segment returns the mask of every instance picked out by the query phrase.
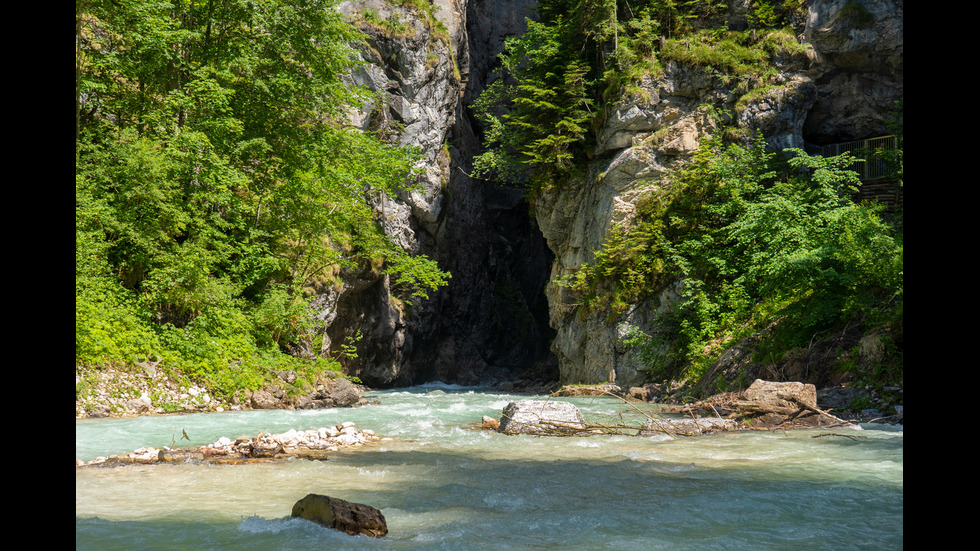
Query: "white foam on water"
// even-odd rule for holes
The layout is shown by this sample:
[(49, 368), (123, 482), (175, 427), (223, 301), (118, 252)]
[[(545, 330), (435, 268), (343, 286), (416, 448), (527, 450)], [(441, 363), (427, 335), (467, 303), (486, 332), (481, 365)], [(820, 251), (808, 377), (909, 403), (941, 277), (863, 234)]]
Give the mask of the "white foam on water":
[[(350, 421), (386, 440), (322, 460), (234, 466), (168, 465), (78, 469), (76, 473), (76, 549), (101, 550), (107, 541), (140, 542), (141, 547), (155, 548), (145, 534), (171, 533), (183, 548), (274, 549), (289, 551), (325, 545), (338, 549), (566, 549), (573, 550), (746, 548), (804, 548), (816, 542), (827, 548), (845, 548), (852, 542), (871, 541), (881, 548), (901, 548), (903, 518), (903, 431), (865, 429), (852, 438), (791, 431), (784, 433), (730, 433), (700, 437), (597, 436), (568, 438), (505, 435), (476, 428), (484, 415), (495, 416), (513, 397), (443, 385), (371, 393), (382, 404), (329, 410), (244, 412), (76, 423), (76, 454), (107, 455), (159, 444), (162, 437), (169, 445), (174, 425), (206, 444), (224, 436), (309, 429)], [(378, 507), (388, 519), (390, 534), (382, 540), (358, 539), (289, 517), (293, 504), (308, 493), (319, 493)], [(608, 402), (584, 413), (616, 414)]]

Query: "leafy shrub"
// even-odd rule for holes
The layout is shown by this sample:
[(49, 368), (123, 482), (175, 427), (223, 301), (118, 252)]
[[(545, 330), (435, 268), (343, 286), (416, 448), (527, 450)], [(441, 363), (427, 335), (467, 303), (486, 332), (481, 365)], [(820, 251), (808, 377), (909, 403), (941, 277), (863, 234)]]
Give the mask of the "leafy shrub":
[[(901, 304), (903, 293), (903, 247), (900, 235), (882, 219), (877, 205), (855, 203), (850, 195), (858, 183), (856, 175), (846, 169), (854, 160), (846, 156), (826, 158), (811, 156), (800, 150), (789, 150), (781, 155), (767, 151), (761, 140), (749, 146), (706, 142), (691, 164), (675, 177), (672, 190), (658, 196), (664, 206), (639, 217), (632, 227), (615, 232), (594, 260), (564, 282), (583, 296), (586, 307), (608, 309), (613, 315), (619, 312), (617, 305), (656, 293), (666, 284), (678, 278), (684, 281), (684, 299), (677, 309), (672, 340), (678, 356), (657, 361), (679, 361), (694, 378), (703, 373), (724, 337), (747, 332), (780, 320), (776, 338), (783, 350), (806, 345), (815, 334), (857, 318), (878, 324), (886, 321)], [(644, 347), (643, 338), (633, 335), (631, 345)]]

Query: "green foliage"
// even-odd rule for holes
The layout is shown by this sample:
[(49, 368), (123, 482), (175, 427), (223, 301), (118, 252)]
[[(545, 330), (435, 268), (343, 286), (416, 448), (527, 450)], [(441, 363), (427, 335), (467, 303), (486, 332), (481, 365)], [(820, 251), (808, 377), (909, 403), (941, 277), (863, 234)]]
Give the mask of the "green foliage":
[(536, 187), (547, 187), (552, 179), (569, 174), (574, 166), (576, 152), (580, 151), (592, 116), (589, 91), (592, 84), (587, 78), (589, 67), (576, 58), (574, 50), (569, 48), (564, 35), (569, 30), (560, 18), (553, 26), (527, 19), (528, 30), (524, 35), (507, 39), (507, 53), (500, 56), (505, 73), (501, 78), (492, 83), (474, 104), (474, 109), (485, 130), (484, 143), (488, 150), (474, 160), (474, 175), (508, 181), (519, 181), (525, 174), (527, 165), (539, 169)]
[[(225, 2), (145, 0), (110, 2), (83, 0), (76, 3), (76, 363), (130, 363), (154, 354), (164, 358), (164, 364), (225, 391), (255, 387), (273, 365), (297, 365), (283, 350), (310, 348), (313, 328), (305, 292), (343, 267), (362, 263), (412, 265), (410, 281), (419, 295), (445, 283), (446, 275), (425, 258), (411, 261), (382, 234), (365, 194), (394, 194), (411, 179), (417, 151), (393, 146), (346, 126), (348, 110), (360, 107), (368, 95), (343, 81), (356, 64), (352, 46), (363, 37), (342, 18), (333, 1), (230, 0)], [(301, 360), (318, 368), (337, 367), (331, 359)]]
[(607, 310), (610, 316), (621, 314), (633, 303), (646, 297), (648, 293), (664, 286), (671, 275), (666, 266), (667, 259), (663, 247), (666, 237), (668, 215), (663, 201), (641, 200), (638, 204), (638, 215), (632, 224), (626, 227), (620, 226), (614, 227), (602, 248), (596, 252), (593, 262), (584, 265), (572, 275), (557, 283), (568, 288), (581, 298), (584, 307), (590, 310)]
[(840, 9), (840, 16), (852, 22), (853, 25), (858, 28), (870, 28), (875, 23), (875, 16), (861, 2), (855, 1), (849, 1)]
[(754, 155), (737, 146), (716, 150), (722, 162), (711, 162), (713, 200), (705, 210), (714, 223), (687, 237), (675, 250), (675, 260), (687, 278), (686, 322), (681, 331), (690, 355), (697, 355), (711, 337), (738, 321), (764, 312), (770, 319), (781, 319), (779, 337), (786, 347), (805, 346), (815, 334), (854, 318), (875, 317), (880, 306), (902, 298), (902, 276), (903, 248), (874, 205), (856, 204), (849, 197), (858, 183), (856, 175), (846, 169), (854, 160), (845, 156), (829, 158), (813, 157), (794, 149), (785, 166), (774, 172), (762, 172), (779, 163), (773, 154)]
[(773, 338), (783, 350), (808, 344), (815, 334), (859, 318), (871, 323), (883, 323), (900, 311), (903, 294), (903, 247), (900, 234), (882, 220), (877, 205), (854, 203), (850, 194), (858, 183), (855, 173), (846, 170), (854, 160), (846, 156), (826, 158), (811, 156), (800, 150), (788, 150), (784, 156), (767, 151), (761, 141), (750, 146), (728, 145), (715, 141), (704, 145), (693, 162), (677, 176), (669, 193), (658, 194), (660, 208), (643, 212), (634, 225), (615, 233), (593, 262), (582, 267), (566, 284), (583, 294), (585, 306), (620, 313), (616, 306), (650, 296), (676, 277), (684, 281), (684, 300), (665, 325), (672, 328), (673, 336), (657, 338), (672, 341), (676, 356), (653, 358), (648, 351), (657, 349), (645, 337), (633, 335), (631, 345), (647, 350), (657, 372), (665, 373), (671, 362), (695, 378), (703, 373), (725, 335), (733, 336), (780, 321)]
[(727, 1), (677, 0), (578, 0), (571, 2), (545, 0), (538, 3), (539, 20), (529, 20), (527, 33), (507, 39), (505, 52), (499, 56), (503, 70), (474, 103), (474, 112), (483, 126), (485, 151), (474, 160), (474, 176), (511, 183), (529, 183), (531, 195), (564, 182), (577, 172), (587, 158), (593, 127), (601, 122), (603, 101), (617, 101), (624, 93), (642, 93), (638, 85), (646, 75), (662, 73), (665, 60), (702, 68), (732, 82), (733, 89), (741, 94), (773, 84), (775, 58), (804, 62), (803, 49), (786, 23), (799, 9), (797, 1), (752, 1), (749, 18), (750, 31), (728, 31), (729, 8)]
[(107, 206), (93, 197), (91, 182), (76, 174), (76, 362), (80, 364), (98, 364), (115, 365), (128, 364), (144, 359), (158, 350), (158, 339), (142, 318), (134, 294), (120, 285), (107, 258), (108, 246), (100, 223), (110, 214)]
[(393, 256), (388, 272), (395, 277), (394, 284), (395, 290), (401, 290), (404, 297), (428, 299), (428, 292), (447, 284), (452, 274), (438, 270), (436, 262), (423, 255), (411, 256), (404, 253), (400, 253)]

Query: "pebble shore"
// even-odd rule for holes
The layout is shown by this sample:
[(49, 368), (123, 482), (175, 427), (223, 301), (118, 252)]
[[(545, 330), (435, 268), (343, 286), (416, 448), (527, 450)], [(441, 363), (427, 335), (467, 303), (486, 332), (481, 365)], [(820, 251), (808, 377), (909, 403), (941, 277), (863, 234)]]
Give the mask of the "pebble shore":
[(255, 436), (240, 436), (234, 439), (223, 437), (208, 445), (195, 448), (180, 449), (144, 447), (125, 454), (102, 457), (86, 462), (76, 460), (76, 466), (110, 466), (126, 464), (149, 464), (175, 461), (237, 463), (265, 460), (280, 460), (292, 458), (326, 459), (326, 452), (335, 452), (345, 448), (353, 448), (382, 439), (370, 429), (358, 429), (353, 422), (346, 422), (339, 425), (301, 431), (292, 429), (283, 433), (273, 434), (260, 433)]

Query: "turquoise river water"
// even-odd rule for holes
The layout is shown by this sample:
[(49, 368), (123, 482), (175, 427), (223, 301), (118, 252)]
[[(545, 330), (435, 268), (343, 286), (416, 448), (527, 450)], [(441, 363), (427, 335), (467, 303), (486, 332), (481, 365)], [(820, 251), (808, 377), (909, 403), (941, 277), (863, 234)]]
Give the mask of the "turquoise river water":
[[(386, 440), (353, 451), (336, 453), (327, 461), (295, 461), (244, 465), (168, 464), (76, 469), (76, 550), (151, 549), (265, 550), (354, 549), (405, 550), (449, 549), (468, 550), (826, 550), (903, 548), (903, 427), (864, 424), (861, 430), (809, 430), (726, 433), (687, 438), (618, 436), (560, 437), (510, 436), (473, 429), (485, 414), (497, 418), (507, 402), (528, 397), (434, 383), (414, 388), (370, 392), (368, 397), (381, 403), (357, 408), (291, 411), (273, 410), (76, 421), (76, 459), (86, 461), (143, 447), (166, 447), (184, 429), (192, 440), (185, 447), (209, 444), (220, 437), (312, 429), (352, 420), (361, 429), (371, 429)], [(352, 537), (291, 516), (292, 504), (311, 492), (375, 506), (385, 515), (390, 531), (386, 538)], [(614, 398), (567, 399), (580, 407), (587, 420), (610, 423), (637, 413)]]

